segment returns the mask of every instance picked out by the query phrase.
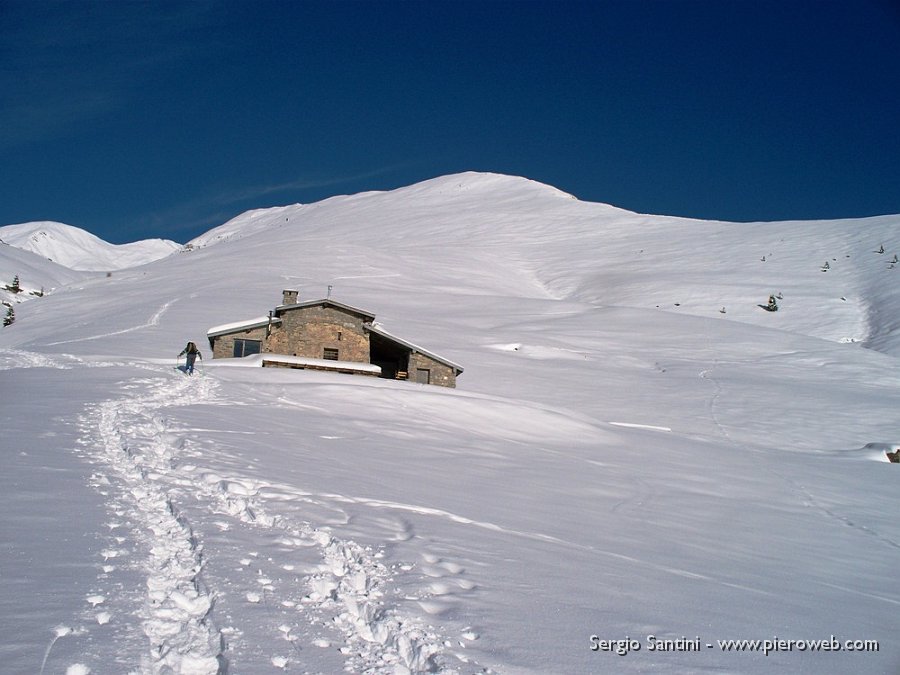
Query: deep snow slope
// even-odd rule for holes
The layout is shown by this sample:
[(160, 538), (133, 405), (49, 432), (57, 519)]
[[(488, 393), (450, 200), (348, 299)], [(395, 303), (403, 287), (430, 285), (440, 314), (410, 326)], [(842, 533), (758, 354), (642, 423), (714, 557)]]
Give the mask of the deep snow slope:
[[(0, 300), (6, 303), (14, 304), (37, 298), (44, 294), (52, 293), (56, 288), (90, 276), (90, 273), (74, 271), (38, 255), (9, 245), (0, 244)], [(18, 276), (20, 292), (14, 293), (5, 289), (11, 285)]]
[(56, 222), (44, 221), (9, 225), (0, 227), (0, 240), (12, 246), (32, 252), (73, 270), (94, 271), (108, 271), (133, 267), (163, 258), (181, 249), (181, 245), (169, 240), (153, 239), (119, 245), (109, 243), (80, 228)]
[[(137, 268), (81, 280), (20, 308), (15, 325), (0, 331), (0, 365), (8, 402), (0, 408), (2, 472), (2, 660), (15, 672), (200, 672), (666, 672), (888, 673), (900, 668), (893, 626), (900, 597), (892, 581), (900, 553), (895, 471), (883, 453), (900, 443), (896, 274), (898, 216), (847, 221), (735, 224), (646, 216), (577, 200), (555, 189), (516, 177), (461, 173), (386, 193), (368, 193), (245, 214), (192, 242), (192, 251)], [(297, 287), (305, 300), (326, 295), (373, 312), (388, 330), (464, 365), (457, 390), (347, 376), (241, 367), (239, 360), (205, 361), (197, 378), (173, 369), (177, 352), (211, 326), (261, 315), (280, 302), (282, 288)], [(770, 639), (770, 651), (728, 651), (718, 640)], [(782, 296), (777, 314), (759, 310), (771, 292)], [(878, 640), (878, 651), (849, 651), (861, 640)], [(651, 649), (667, 638), (676, 650)]]

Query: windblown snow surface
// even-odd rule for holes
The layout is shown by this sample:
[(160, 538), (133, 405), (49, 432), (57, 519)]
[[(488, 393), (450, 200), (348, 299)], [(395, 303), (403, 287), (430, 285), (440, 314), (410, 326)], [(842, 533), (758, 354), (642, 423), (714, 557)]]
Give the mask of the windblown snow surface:
[[(0, 664), (15, 673), (592, 673), (895, 673), (900, 671), (898, 469), (884, 454), (900, 446), (900, 268), (890, 263), (900, 248), (900, 216), (836, 221), (735, 224), (642, 215), (583, 201), (523, 178), (463, 173), (396, 190), (248, 213), (196, 240), (192, 251), (112, 275), (81, 278), (17, 307), (17, 321), (0, 332), (3, 391), (0, 488)], [(202, 341), (208, 327), (262, 315), (281, 302), (282, 288), (300, 288), (302, 300), (324, 297), (330, 285), (332, 298), (373, 312), (386, 329), (466, 367), (455, 390), (348, 375), (250, 367), (255, 361), (205, 359), (194, 378), (176, 370), (176, 356), (187, 340)], [(771, 293), (780, 295), (780, 312), (760, 310)], [(724, 640), (761, 640), (729, 650)]]

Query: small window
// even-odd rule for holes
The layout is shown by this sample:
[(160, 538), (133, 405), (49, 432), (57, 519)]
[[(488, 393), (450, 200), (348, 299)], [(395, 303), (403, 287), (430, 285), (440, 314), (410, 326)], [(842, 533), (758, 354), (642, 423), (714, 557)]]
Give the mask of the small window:
[(342, 332), (338, 331), (340, 332), (337, 332), (337, 339), (338, 341), (342, 341)]
[(335, 361), (339, 360), (339, 353), (338, 349), (330, 348), (324, 348), (324, 353), (323, 358), (326, 360), (331, 360)]
[(254, 354), (259, 354), (261, 351), (261, 340), (234, 339), (233, 355), (236, 359)]
[(418, 368), (416, 372), (416, 382), (423, 384), (430, 384), (430, 370), (428, 369)]

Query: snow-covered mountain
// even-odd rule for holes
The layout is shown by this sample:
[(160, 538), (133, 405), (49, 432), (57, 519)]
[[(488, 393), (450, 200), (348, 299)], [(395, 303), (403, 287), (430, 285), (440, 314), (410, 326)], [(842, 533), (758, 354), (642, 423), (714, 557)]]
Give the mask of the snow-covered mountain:
[(107, 242), (80, 228), (56, 222), (44, 221), (9, 225), (0, 227), (0, 240), (10, 245), (36, 254), (73, 270), (92, 271), (102, 271), (117, 270), (137, 266), (163, 258), (181, 249), (181, 245), (169, 240), (153, 239), (118, 245)]
[[(172, 672), (569, 673), (599, 672), (896, 673), (900, 659), (892, 628), (900, 596), (893, 583), (900, 538), (896, 517), (896, 474), (885, 453), (900, 447), (899, 291), (900, 216), (831, 221), (739, 224), (643, 215), (584, 201), (524, 178), (466, 172), (405, 187), (247, 213), (194, 240), (190, 251), (136, 268), (82, 277), (17, 310), (16, 324), (0, 330), (0, 367), (7, 396), (0, 410), (4, 548), (0, 556), (0, 620), (10, 672)], [(281, 301), (282, 288), (299, 288), (303, 300), (326, 296), (375, 313), (385, 328), (466, 367), (455, 390), (347, 375), (239, 366), (247, 361), (205, 359), (200, 377), (188, 378), (172, 367), (186, 340), (201, 341), (209, 327), (263, 315)], [(771, 293), (779, 296), (779, 312), (760, 310)]]

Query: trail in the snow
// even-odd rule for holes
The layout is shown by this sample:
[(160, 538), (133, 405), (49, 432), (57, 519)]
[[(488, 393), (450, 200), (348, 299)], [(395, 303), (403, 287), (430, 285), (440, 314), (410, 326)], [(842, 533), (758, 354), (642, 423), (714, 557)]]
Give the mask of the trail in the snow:
[(893, 549), (900, 549), (900, 543), (861, 523), (856, 522), (853, 518), (838, 513), (833, 509), (825, 505), (819, 500), (802, 484), (798, 480), (788, 479), (789, 484), (799, 492), (804, 498), (804, 505), (814, 507), (829, 518), (838, 523), (866, 535), (874, 538), (880, 542)]
[[(900, 549), (900, 544), (865, 525), (857, 522), (852, 518), (839, 513), (834, 509), (826, 506), (805, 486), (796, 480), (781, 474), (766, 464), (767, 470), (774, 475), (790, 489), (796, 493), (799, 501), (805, 506), (815, 508), (827, 519), (834, 523), (848, 527), (860, 533), (873, 538), (893, 549)], [(707, 333), (707, 344), (709, 349), (713, 354), (713, 362), (709, 368), (705, 369), (699, 373), (699, 378), (712, 382), (714, 389), (708, 404), (708, 408), (711, 419), (725, 441), (733, 447), (743, 452), (747, 449), (733, 437), (722, 423), (718, 411), (724, 390), (719, 380), (715, 377), (714, 372), (720, 365), (718, 354), (709, 335)]]
[(68, 370), (75, 368), (107, 367), (126, 366), (132, 369), (140, 369), (158, 372), (158, 368), (154, 365), (131, 359), (124, 359), (117, 361), (104, 357), (86, 358), (67, 353), (51, 354), (40, 353), (23, 349), (7, 348), (0, 348), (0, 370), (6, 370), (20, 368), (50, 368)]
[[(223, 583), (240, 602), (268, 606), (267, 618), (277, 632), (275, 644), (289, 642), (288, 656), (281, 654), (272, 657), (272, 662), (281, 667), (302, 659), (298, 652), (302, 645), (325, 649), (335, 648), (344, 656), (348, 672), (385, 673), (457, 673), (448, 663), (451, 658), (443, 653), (446, 640), (414, 616), (405, 615), (391, 603), (391, 582), (398, 569), (385, 562), (383, 550), (341, 538), (333, 532), (334, 522), (314, 524), (306, 517), (306, 511), (336, 511), (329, 501), (339, 496), (313, 495), (287, 485), (266, 482), (233, 475), (226, 476), (190, 463), (181, 464), (177, 480), (181, 485), (193, 487), (212, 515), (220, 519), (213, 524), (226, 532), (236, 530), (235, 523), (221, 520), (223, 515), (268, 535), (291, 563), (276, 565), (272, 559), (265, 560), (255, 551), (245, 551), (240, 563), (246, 573), (224, 572)], [(291, 573), (302, 567), (306, 573), (299, 585), (300, 593), (290, 582)], [(318, 562), (308, 566), (302, 562), (310, 547), (318, 551)], [(241, 638), (241, 629), (235, 626), (226, 631), (236, 639)], [(255, 538), (258, 544), (264, 538), (258, 533)], [(394, 541), (404, 539), (395, 532)], [(366, 504), (378, 509), (379, 504)]]
[[(329, 524), (311, 523), (304, 511), (308, 497), (286, 485), (280, 489), (240, 475), (224, 475), (198, 466), (189, 431), (178, 431), (166, 411), (182, 406), (216, 403), (216, 382), (213, 378), (176, 376), (134, 380), (124, 385), (126, 396), (94, 405), (81, 420), (87, 456), (97, 465), (92, 482), (110, 501), (109, 545), (101, 551), (104, 574), (98, 579), (99, 589), (87, 600), (98, 624), (138, 619), (150, 645), (139, 665), (142, 673), (225, 673), (235, 656), (228, 643), (249, 639), (239, 627), (241, 610), (254, 605), (270, 606), (273, 625), (266, 636), (254, 625), (250, 638), (266, 644), (244, 645), (245, 652), (271, 649), (271, 664), (284, 668), (291, 662), (303, 663), (303, 647), (332, 648), (340, 654), (348, 671), (379, 673), (452, 673), (451, 654), (443, 654), (447, 641), (414, 616), (406, 616), (393, 604), (391, 582), (396, 570), (384, 561), (383, 551), (338, 537)], [(265, 538), (274, 538), (292, 564), (280, 565), (258, 559), (254, 550), (231, 551), (219, 565), (209, 558), (237, 545), (254, 546)], [(146, 589), (142, 598), (117, 598), (126, 591), (112, 582), (117, 566), (132, 555), (130, 566), (140, 568)], [(294, 569), (293, 561), (316, 552), (303, 568), (299, 586), (280, 584), (277, 572)], [(137, 546), (129, 552), (123, 529), (129, 528)], [(221, 615), (215, 610), (220, 597), (228, 609)], [(241, 568), (236, 571), (232, 561), (239, 556)], [(214, 575), (206, 572), (208, 565), (216, 568)], [(289, 649), (274, 653), (278, 645)], [(239, 660), (232, 664), (240, 672)]]
[(177, 298), (161, 305), (153, 315), (151, 315), (145, 323), (119, 330), (85, 337), (78, 338), (47, 343), (47, 346), (53, 346), (100, 339), (109, 337), (133, 332), (158, 325), (162, 316), (169, 308), (173, 304), (179, 300)]
[[(210, 385), (205, 380), (141, 380), (150, 393), (101, 403), (87, 413), (84, 425), (89, 432), (88, 445), (94, 447), (93, 457), (106, 473), (94, 475), (97, 481), (114, 487), (112, 510), (131, 521), (133, 534), (143, 557), (141, 564), (145, 578), (146, 592), (139, 613), (150, 647), (141, 664), (144, 673), (187, 673), (202, 675), (223, 672), (225, 665), (222, 637), (210, 617), (215, 595), (202, 581), (203, 556), (202, 547), (161, 478), (168, 471), (176, 449), (168, 441), (164, 419), (158, 414), (165, 406), (189, 404), (209, 397)], [(101, 551), (109, 573), (115, 569), (114, 562), (122, 552), (114, 547)], [(103, 595), (96, 595), (98, 606), (107, 600)]]
[(47, 355), (20, 349), (5, 348), (0, 350), (0, 370), (19, 368), (32, 368), (41, 367), (67, 369), (73, 367), (72, 364), (65, 361), (66, 357), (58, 358)]
[[(246, 551), (240, 563), (248, 572), (244, 575), (227, 574), (227, 584), (244, 603), (287, 607), (291, 612), (270, 614), (279, 617), (275, 628), (281, 635), (272, 636), (292, 643), (303, 640), (316, 647), (335, 647), (346, 657), (347, 667), (351, 672), (438, 672), (442, 670), (433, 657), (441, 651), (441, 641), (437, 635), (422, 627), (411, 617), (404, 617), (384, 602), (392, 571), (382, 560), (383, 555), (379, 550), (336, 537), (328, 526), (318, 527), (295, 515), (307, 502), (301, 494), (292, 495), (289, 488), (274, 491), (270, 485), (237, 476), (223, 476), (186, 463), (181, 468), (180, 485), (192, 485), (211, 513), (220, 518), (225, 516), (272, 536), (279, 547), (289, 552), (285, 557), (292, 561), (301, 559), (305, 549), (318, 549), (318, 562), (306, 568), (307, 574), (300, 584), (300, 593), (280, 582), (273, 561), (261, 560), (256, 551)], [(308, 615), (298, 629), (288, 622), (298, 611)], [(276, 655), (274, 659), (285, 666), (297, 657), (292, 646), (290, 656)], [(227, 531), (235, 527), (233, 523), (219, 520), (218, 527)], [(302, 624), (320, 625), (328, 628), (303, 629)], [(294, 571), (295, 564), (281, 565), (281, 570)], [(331, 636), (336, 630), (341, 639)]]

